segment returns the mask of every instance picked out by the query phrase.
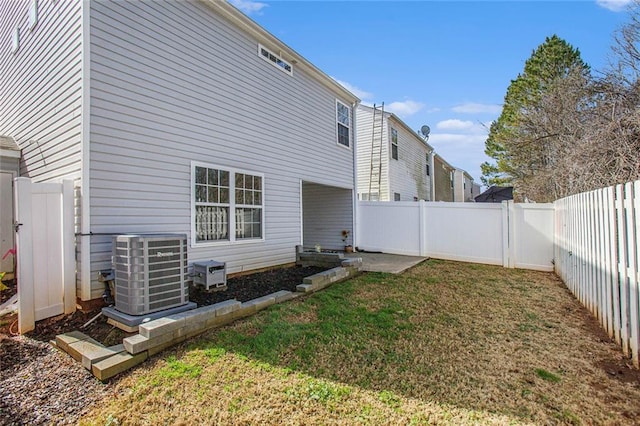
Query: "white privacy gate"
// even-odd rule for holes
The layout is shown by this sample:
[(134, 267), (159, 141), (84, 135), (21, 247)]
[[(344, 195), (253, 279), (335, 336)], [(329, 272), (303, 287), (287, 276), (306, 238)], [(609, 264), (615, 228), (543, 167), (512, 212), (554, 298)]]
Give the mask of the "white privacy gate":
[(75, 261), (74, 238), (73, 184), (69, 179), (61, 183), (32, 183), (29, 178), (16, 178), (14, 187), (15, 195), (16, 246), (17, 250), (17, 274), (19, 309), (18, 321), (20, 334), (34, 329), (36, 321), (64, 313), (69, 313), (75, 311)]

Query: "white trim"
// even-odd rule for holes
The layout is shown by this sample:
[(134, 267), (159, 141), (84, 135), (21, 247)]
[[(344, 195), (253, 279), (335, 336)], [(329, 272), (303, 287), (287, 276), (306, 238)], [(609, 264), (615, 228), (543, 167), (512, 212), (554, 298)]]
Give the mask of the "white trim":
[(36, 26), (38, 22), (39, 18), (39, 10), (38, 0), (31, 0), (31, 3), (29, 9), (29, 28), (32, 32)]
[(299, 178), (299, 203), (300, 225), (300, 236), (299, 245), (303, 246), (304, 242), (304, 220), (303, 193), (303, 180)]
[[(90, 210), (91, 206), (90, 187), (90, 170), (91, 166), (90, 157), (90, 88), (91, 84), (90, 73), (90, 1), (83, 1), (81, 8), (82, 21), (81, 26), (82, 36), (81, 71), (82, 75), (81, 82), (81, 141), (82, 145), (81, 160), (81, 221), (80, 228), (83, 235), (91, 232), (91, 221)], [(81, 237), (81, 259), (80, 296), (81, 300), (86, 301), (91, 299), (91, 237), (86, 234)]]
[[(335, 101), (335, 125), (336, 143), (337, 145), (347, 149), (352, 149), (354, 142), (352, 133), (354, 112), (352, 108), (347, 104), (336, 98)], [(338, 125), (345, 125), (339, 121), (338, 114), (338, 104), (339, 104), (347, 108), (349, 112), (348, 116), (349, 120), (349, 125), (347, 126), (349, 137), (349, 145), (345, 145), (339, 142), (339, 138)]]
[[(266, 241), (265, 208), (266, 204), (265, 189), (266, 185), (265, 176), (263, 173), (197, 161), (190, 161), (190, 182), (189, 186), (190, 194), (190, 244), (192, 248), (223, 246), (242, 244), (260, 243)], [(196, 204), (194, 187), (195, 181), (195, 171), (196, 167), (200, 167), (225, 171), (229, 173), (229, 205), (228, 239), (216, 241), (198, 242), (196, 234), (195, 219)], [(235, 200), (235, 174), (238, 173), (261, 177), (262, 186), (261, 190), (262, 194), (261, 200), (263, 204), (253, 206), (253, 208), (261, 208), (261, 238), (250, 238), (236, 239), (235, 232), (235, 227), (236, 223), (235, 214), (236, 205)], [(247, 205), (240, 205), (239, 209)], [(221, 203), (221, 204), (227, 205), (227, 203)]]
[(20, 31), (20, 27), (16, 26), (11, 34), (11, 42), (12, 44), (11, 53), (15, 54), (19, 51), (21, 42)]
[(8, 149), (4, 149), (0, 148), (0, 157), (13, 158), (21, 158), (21, 154), (20, 151), (17, 151)]
[[(291, 76), (293, 76), (293, 65), (271, 50), (259, 43), (257, 52), (259, 57), (273, 66)], [(270, 57), (263, 56), (263, 50), (268, 53)], [(271, 57), (276, 58), (277, 61), (272, 60)], [(280, 62), (281, 64), (277, 63)]]

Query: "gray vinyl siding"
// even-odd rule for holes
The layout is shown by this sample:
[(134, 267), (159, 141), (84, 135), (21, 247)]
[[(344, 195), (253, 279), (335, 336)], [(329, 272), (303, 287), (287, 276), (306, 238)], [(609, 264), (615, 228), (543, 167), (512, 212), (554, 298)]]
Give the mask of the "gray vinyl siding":
[[(115, 233), (175, 232), (191, 234), (191, 160), (264, 174), (265, 241), (189, 247), (189, 261), (212, 259), (227, 262), (229, 273), (241, 272), (295, 261), (295, 246), (302, 241), (300, 181), (305, 180), (348, 189), (353, 188), (353, 151), (337, 144), (336, 125), (336, 94), (309, 76), (301, 66), (295, 64), (292, 77), (257, 56), (258, 41), (217, 15), (206, 5), (196, 2), (115, 2), (91, 1), (91, 85), (90, 138), (91, 230), (95, 233)], [(92, 272), (110, 266), (111, 236), (91, 238)], [(100, 284), (93, 282), (92, 297), (98, 297), (102, 290)], [(349, 106), (350, 100), (339, 99)]]
[[(401, 197), (400, 201), (414, 201), (414, 196), (420, 200), (429, 200), (430, 196), (430, 180), (426, 173), (427, 155), (429, 151), (423, 141), (416, 136), (411, 134), (402, 126), (389, 119), (389, 126), (397, 130), (398, 136), (398, 161), (389, 157), (389, 173), (390, 191), (393, 193), (399, 193)], [(391, 144), (391, 138), (389, 138), (389, 144)]]
[[(357, 192), (360, 194), (368, 194), (370, 178), (372, 149), (373, 121), (373, 109), (369, 107), (360, 105), (356, 112), (357, 117), (356, 121), (357, 125), (357, 164), (358, 186)], [(390, 199), (389, 180), (389, 164), (390, 148), (387, 115), (387, 113), (383, 122), (382, 147), (382, 164), (380, 190), (380, 201), (389, 201), (392, 197)], [(379, 119), (378, 115), (375, 119)]]
[[(39, 16), (38, 23), (33, 29), (29, 29), (28, 14), (31, 0), (13, 0), (0, 2), (0, 97), (0, 134), (13, 136), (22, 150), (21, 175), (32, 178), (35, 182), (56, 181), (66, 178), (80, 178), (81, 158), (81, 1), (48, 1), (42, 0), (38, 2)], [(20, 49), (12, 54), (12, 34), (17, 25), (20, 29), (21, 36)]]
[[(334, 188), (305, 182), (303, 186), (303, 213), (304, 219), (303, 244), (305, 248), (312, 248), (318, 244), (324, 249), (343, 250), (345, 245), (353, 244), (352, 221), (353, 213), (352, 190)], [(343, 230), (349, 231), (348, 238), (343, 242), (342, 235)]]

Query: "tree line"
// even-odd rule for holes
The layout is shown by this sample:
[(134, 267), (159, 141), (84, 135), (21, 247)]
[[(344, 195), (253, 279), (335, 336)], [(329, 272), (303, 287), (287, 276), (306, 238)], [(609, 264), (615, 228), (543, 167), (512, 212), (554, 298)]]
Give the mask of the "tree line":
[(522, 201), (549, 202), (573, 194), (640, 179), (640, 3), (636, 3), (629, 11), (630, 20), (615, 33), (610, 64), (605, 70), (595, 72), (581, 59), (579, 50), (556, 35), (547, 37), (526, 62), (523, 71), (508, 87), (501, 114), (491, 125), (485, 145), (485, 152), (494, 162), (481, 164), (484, 185), (512, 185), (516, 198)]

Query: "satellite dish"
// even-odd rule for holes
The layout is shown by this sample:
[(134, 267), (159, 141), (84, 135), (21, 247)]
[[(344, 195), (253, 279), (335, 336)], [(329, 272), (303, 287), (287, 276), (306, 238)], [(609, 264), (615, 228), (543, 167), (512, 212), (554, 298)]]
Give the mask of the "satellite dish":
[(423, 125), (420, 130), (421, 133), (425, 139), (429, 137), (430, 131), (430, 127), (427, 125)]

